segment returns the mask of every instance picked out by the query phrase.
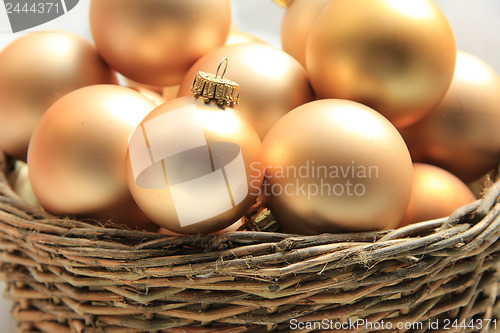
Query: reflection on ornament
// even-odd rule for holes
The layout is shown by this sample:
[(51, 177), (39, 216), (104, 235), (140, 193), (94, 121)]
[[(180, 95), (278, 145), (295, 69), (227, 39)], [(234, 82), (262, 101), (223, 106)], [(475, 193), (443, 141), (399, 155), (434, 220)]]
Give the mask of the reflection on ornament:
[(287, 8), (283, 17), (281, 28), (281, 38), (283, 50), (291, 55), (301, 63), (305, 68), (306, 64), (306, 49), (308, 37), (311, 30), (319, 15), (323, 9), (331, 0), (288, 0)]
[(216, 68), (222, 58), (227, 57), (231, 62), (231, 66), (227, 70), (227, 77), (239, 83), (241, 96), (239, 101), (238, 110), (248, 119), (259, 135), (262, 140), (268, 130), (284, 115), (291, 110), (314, 99), (314, 95), (305, 70), (294, 58), (282, 51), (265, 44), (252, 42), (228, 45), (218, 48), (206, 54), (195, 63), (188, 72), (180, 85), (178, 96), (186, 96), (190, 94), (193, 81), (198, 71), (207, 72)]
[(28, 158), (29, 176), (34, 192), (44, 209), (54, 214), (96, 219), (100, 221), (112, 220), (116, 223), (126, 224), (132, 227), (140, 227), (150, 222), (138, 208), (128, 190), (126, 172), (124, 167), (127, 149), (127, 138), (140, 122), (155, 106), (150, 100), (134, 90), (116, 85), (95, 85), (76, 90), (62, 97), (47, 110), (34, 131), (29, 147)]
[(324, 99), (305, 104), (291, 111), (277, 122), (271, 129), (263, 141), (266, 180), (263, 187), (266, 201), (285, 232), (303, 234), (316, 234), (328, 232), (360, 231), (390, 229), (396, 227), (405, 212), (409, 199), (411, 186), (412, 164), (408, 150), (401, 136), (390, 122), (376, 111), (359, 103), (345, 100)]
[(482, 60), (470, 54), (463, 52), (458, 52), (457, 61), (454, 77), (447, 93), (439, 105), (420, 121), (413, 125), (399, 129), (406, 141), (414, 161), (433, 164), (450, 171), (466, 183), (476, 180), (500, 164), (500, 76), (494, 69)]
[(231, 22), (231, 13), (230, 0), (212, 0), (208, 1), (190, 0), (91, 0), (90, 5), (90, 26), (93, 38), (100, 54), (111, 67), (128, 78), (141, 83), (157, 86), (169, 86), (178, 84), (192, 64), (199, 58), (211, 50), (224, 44), (229, 33)]
[(30, 137), (38, 122), (47, 109), (60, 98), (70, 92), (85, 86), (100, 84), (113, 84), (118, 83), (115, 74), (101, 58), (91, 43), (82, 37), (65, 31), (40, 31), (26, 34), (16, 39), (6, 46), (0, 53), (0, 147), (7, 154), (21, 160), (25, 161)]
[[(198, 108), (193, 104), (163, 114), (144, 122), (132, 134), (129, 145), (129, 151), (132, 170), (135, 181), (138, 186), (147, 189), (169, 189), (171, 193), (178, 219), (181, 227), (189, 226), (225, 212), (241, 203), (248, 196), (248, 187), (246, 171), (240, 146), (230, 142), (207, 142), (204, 133), (204, 122), (197, 116)], [(178, 129), (182, 129), (183, 139), (177, 140)]]
[(319, 98), (335, 98), (352, 100), (366, 105), (378, 111), (392, 122), (397, 128), (409, 125), (421, 119), (435, 107), (444, 96), (452, 80), (456, 57), (456, 47), (453, 32), (445, 16), (432, 0), (336, 0), (329, 2), (319, 15), (308, 37), (306, 53), (307, 70), (314, 89)]
[(418, 222), (449, 216), (456, 209), (475, 200), (475, 196), (467, 186), (459, 179), (448, 171), (432, 165), (419, 163), (415, 163), (413, 167), (413, 174), (412, 187), (409, 205), (402, 220), (399, 225), (399, 227)]
[(127, 166), (129, 188), (134, 198), (146, 215), (157, 224), (175, 233), (211, 233), (225, 228), (239, 219), (255, 201), (263, 179), (261, 143), (256, 132), (234, 107), (238, 102), (239, 88), (237, 84), (220, 76), (199, 72), (192, 86), (192, 96), (174, 99), (156, 108), (143, 120), (130, 137)]

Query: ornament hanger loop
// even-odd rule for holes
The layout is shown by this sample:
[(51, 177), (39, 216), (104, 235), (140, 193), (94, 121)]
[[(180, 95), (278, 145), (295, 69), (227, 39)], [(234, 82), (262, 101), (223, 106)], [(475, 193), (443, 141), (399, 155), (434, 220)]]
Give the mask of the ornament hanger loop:
[[(217, 69), (216, 74), (208, 73), (201, 71), (197, 73), (192, 85), (191, 90), (195, 98), (202, 97), (205, 103), (208, 103), (212, 100), (216, 100), (218, 106), (223, 108), (226, 106), (232, 107), (238, 105), (239, 97), (239, 85), (232, 81), (224, 78), (228, 65), (228, 59), (224, 56)], [(222, 75), (219, 77), (219, 72), (224, 62), (225, 64)]]
[(224, 57), (221, 61), (217, 69), (216, 74), (216, 78), (218, 77), (219, 71), (223, 63), (225, 63), (225, 66), (222, 75), (220, 77), (221, 79), (225, 77), (224, 76), (226, 72), (228, 65), (228, 61), (227, 57)]

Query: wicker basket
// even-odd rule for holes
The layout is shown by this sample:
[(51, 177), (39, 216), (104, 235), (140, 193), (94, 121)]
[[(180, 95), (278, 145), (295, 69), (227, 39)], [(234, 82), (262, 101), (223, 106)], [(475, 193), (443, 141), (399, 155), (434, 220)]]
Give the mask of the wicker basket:
[[(500, 311), (499, 287), (500, 275), (500, 182), (491, 187), (483, 199), (457, 210), (451, 217), (412, 225), (395, 231), (311, 236), (297, 236), (273, 232), (238, 231), (218, 236), (211, 235), (174, 237), (94, 225), (90, 223), (53, 217), (20, 201), (5, 183), (6, 162), (3, 158), (0, 167), (0, 218), (1, 278), (6, 281), (6, 295), (14, 301), (12, 312), (20, 332), (240, 332), (289, 331), (296, 328), (299, 332), (322, 331), (333, 328), (342, 331), (397, 331), (422, 332), (434, 329), (452, 331), (492, 331), (500, 325), (497, 321)], [(257, 213), (251, 219), (262, 219), (262, 213)]]

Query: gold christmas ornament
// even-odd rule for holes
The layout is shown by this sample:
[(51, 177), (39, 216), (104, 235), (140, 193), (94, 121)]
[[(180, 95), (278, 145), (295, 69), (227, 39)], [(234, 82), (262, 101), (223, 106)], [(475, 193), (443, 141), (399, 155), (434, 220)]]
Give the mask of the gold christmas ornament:
[(304, 69), (294, 58), (282, 51), (261, 43), (242, 43), (220, 47), (210, 52), (198, 60), (191, 68), (180, 85), (178, 96), (189, 96), (192, 83), (198, 71), (209, 72), (219, 64), (220, 59), (226, 57), (231, 61), (231, 65), (227, 70), (227, 77), (239, 83), (241, 95), (238, 110), (248, 119), (262, 139), (274, 123), (293, 108), (313, 100), (314, 96)]
[(90, 27), (97, 49), (110, 66), (125, 76), (137, 82), (158, 86), (169, 86), (178, 84), (192, 64), (200, 57), (211, 50), (225, 43), (230, 29), (231, 23), (230, 0), (222, 0), (203, 1), (195, 0), (92, 0), (90, 4)]
[(295, 0), (289, 3), (284, 14), (281, 27), (281, 39), (283, 50), (290, 54), (296, 59), (305, 67), (306, 65), (306, 47), (309, 34), (320, 13), (326, 5), (333, 0)]
[(452, 30), (446, 18), (439, 8), (430, 0), (332, 0), (319, 15), (309, 35), (306, 52), (307, 69), (314, 89), (319, 98), (337, 98), (353, 100), (369, 106), (378, 111), (398, 127), (410, 125), (423, 117), (435, 107), (444, 96), (452, 80), (456, 57), (456, 47)]
[(186, 234), (211, 233), (224, 229), (241, 218), (255, 201), (261, 186), (263, 178), (262, 148), (260, 140), (255, 130), (235, 107), (238, 103), (239, 88), (237, 84), (218, 74), (218, 70), (216, 75), (198, 72), (192, 86), (192, 95), (172, 100), (154, 109), (141, 123), (133, 133), (130, 139), (127, 162), (127, 171), (129, 188), (137, 204), (152, 221), (171, 232)]
[(29, 175), (34, 192), (44, 209), (58, 215), (69, 215), (126, 224), (132, 227), (140, 227), (150, 222), (138, 208), (129, 192), (124, 165), (127, 149), (128, 137), (139, 123), (155, 106), (151, 101), (136, 91), (125, 87), (110, 85), (95, 85), (77, 90), (66, 95), (51, 106), (41, 119), (33, 134), (29, 147), (28, 158)]
[(394, 126), (376, 111), (359, 103), (345, 100), (324, 99), (305, 104), (293, 110), (277, 122), (263, 140), (265, 169), (265, 182), (263, 188), (267, 203), (279, 221), (284, 232), (309, 235), (329, 232), (360, 231), (390, 229), (397, 226), (407, 207), (411, 189), (412, 167), (410, 155), (402, 138)]
[(410, 201), (406, 212), (399, 226), (404, 226), (413, 223), (449, 216), (453, 211), (462, 206), (475, 201), (475, 197), (471, 190), (459, 179), (448, 171), (432, 165), (427, 164), (415, 163), (413, 167), (413, 177)]
[(5, 47), (0, 53), (0, 147), (6, 153), (18, 159), (25, 161), (30, 137), (37, 123), (47, 109), (59, 98), (72, 91), (85, 86), (97, 84), (118, 83), (114, 72), (104, 63), (91, 43), (79, 36), (68, 32), (58, 31), (42, 31), (26, 34), (16, 39)]
[(482, 60), (465, 52), (459, 52), (453, 81), (446, 95), (437, 108), (416, 124), (400, 130), (408, 145), (414, 161), (434, 164), (451, 172), (467, 183), (476, 180), (500, 164), (500, 77), (495, 70)]

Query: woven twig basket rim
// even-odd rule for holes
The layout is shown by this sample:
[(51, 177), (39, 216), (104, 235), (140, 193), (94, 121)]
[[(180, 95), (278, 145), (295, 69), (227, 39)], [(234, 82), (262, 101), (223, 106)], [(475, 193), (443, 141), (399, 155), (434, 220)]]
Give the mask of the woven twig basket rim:
[(240, 231), (217, 235), (168, 236), (110, 225), (101, 226), (87, 221), (56, 217), (23, 202), (6, 186), (5, 175), (0, 171), (0, 275), (7, 283), (7, 293), (15, 302), (13, 314), (19, 322), (19, 332), (54, 330), (128, 332), (159, 331), (172, 332), (176, 329), (237, 332), (242, 331), (287, 330), (292, 319), (308, 320), (360, 318), (375, 320), (424, 322), (441, 318), (497, 318), (499, 310), (497, 298), (500, 275), (499, 259), (500, 253), (500, 181), (492, 185), (483, 198), (458, 209), (449, 217), (413, 224), (399, 229), (387, 231), (305, 236), (271, 232)]

